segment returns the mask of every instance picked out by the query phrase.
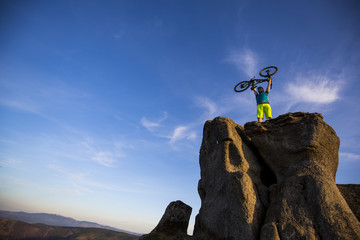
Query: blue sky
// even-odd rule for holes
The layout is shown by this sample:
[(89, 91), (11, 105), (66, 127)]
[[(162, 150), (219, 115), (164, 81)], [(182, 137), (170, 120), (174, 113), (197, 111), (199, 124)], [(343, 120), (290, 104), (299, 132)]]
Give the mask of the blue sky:
[(189, 233), (201, 203), (196, 189), (200, 174), (198, 159), (204, 122), (217, 116), (228, 116), (241, 125), (256, 120), (256, 103), (252, 92), (234, 93), (234, 85), (255, 75), (264, 67), (274, 65), (280, 69), (274, 77), (270, 100), (274, 117), (289, 112), (322, 112), (325, 121), (334, 128), (341, 140), (339, 168), (336, 183), (360, 183), (360, 108), (356, 107), (359, 99), (358, 85), (360, 76), (360, 3), (354, 0), (336, 1), (198, 1), (178, 0), (68, 1), (15, 1), (0, 2), (0, 210), (54, 213), (82, 220), (93, 221), (136, 232), (147, 233), (155, 227), (169, 202), (179, 199), (193, 207)]

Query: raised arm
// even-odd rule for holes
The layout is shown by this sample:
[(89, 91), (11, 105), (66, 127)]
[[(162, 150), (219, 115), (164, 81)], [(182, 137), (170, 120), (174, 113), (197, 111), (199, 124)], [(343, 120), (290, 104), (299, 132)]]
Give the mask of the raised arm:
[(254, 91), (255, 96), (258, 94), (255, 87), (251, 87), (251, 90)]
[(266, 92), (270, 92), (271, 85), (272, 81), (272, 77), (270, 75), (268, 85), (266, 91)]

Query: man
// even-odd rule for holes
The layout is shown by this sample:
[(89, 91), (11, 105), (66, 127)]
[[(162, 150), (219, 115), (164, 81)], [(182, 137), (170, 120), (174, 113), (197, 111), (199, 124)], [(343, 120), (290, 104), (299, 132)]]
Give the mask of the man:
[(269, 79), (268, 85), (266, 90), (264, 93), (264, 89), (262, 87), (258, 87), (258, 92), (257, 92), (255, 87), (251, 88), (254, 92), (256, 98), (257, 104), (257, 114), (258, 122), (262, 122), (263, 120), (264, 114), (267, 119), (272, 119), (272, 112), (271, 108), (269, 104), (268, 96), (270, 91), (271, 81), (272, 81), (271, 77), (267, 78)]

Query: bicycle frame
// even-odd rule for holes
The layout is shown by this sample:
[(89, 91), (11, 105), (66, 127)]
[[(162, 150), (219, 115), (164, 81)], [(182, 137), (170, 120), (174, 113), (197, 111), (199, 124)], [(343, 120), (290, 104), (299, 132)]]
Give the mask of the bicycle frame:
[(270, 82), (269, 81), (271, 77), (270, 77), (266, 79), (255, 79), (255, 77), (251, 79), (248, 81), (252, 83), (250, 84), (254, 87), (260, 83), (266, 82)]
[[(241, 92), (246, 90), (247, 89), (251, 86), (251, 88), (255, 88), (258, 84), (265, 82), (269, 82), (271, 76), (267, 78), (263, 79), (256, 79), (254, 75), (254, 78), (249, 79), (251, 80), (241, 82), (235, 86), (234, 90), (237, 92)], [(237, 88), (239, 85), (241, 90), (237, 90)], [(271, 83), (271, 87), (272, 89), (272, 85)]]

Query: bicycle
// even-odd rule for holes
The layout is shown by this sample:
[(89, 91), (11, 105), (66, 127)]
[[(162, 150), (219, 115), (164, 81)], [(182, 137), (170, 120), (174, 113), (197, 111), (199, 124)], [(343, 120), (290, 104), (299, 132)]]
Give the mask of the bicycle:
[[(279, 69), (275, 66), (268, 66), (270, 67), (263, 68), (259, 73), (260, 76), (265, 77), (267, 78), (265, 79), (256, 79), (255, 76), (248, 81), (243, 81), (235, 85), (234, 90), (236, 92), (242, 92), (246, 90), (251, 86), (254, 88), (259, 84), (265, 82), (269, 82), (269, 81), (272, 77), (278, 70)], [(272, 89), (272, 85), (271, 83), (271, 87)]]

